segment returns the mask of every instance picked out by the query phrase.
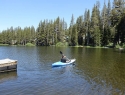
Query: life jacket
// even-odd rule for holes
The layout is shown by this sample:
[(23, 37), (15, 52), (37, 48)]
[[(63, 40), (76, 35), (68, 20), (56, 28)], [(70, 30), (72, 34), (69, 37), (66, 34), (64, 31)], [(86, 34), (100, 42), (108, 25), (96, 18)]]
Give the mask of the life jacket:
[(66, 59), (64, 58), (62, 58), (61, 61), (62, 62), (66, 63)]

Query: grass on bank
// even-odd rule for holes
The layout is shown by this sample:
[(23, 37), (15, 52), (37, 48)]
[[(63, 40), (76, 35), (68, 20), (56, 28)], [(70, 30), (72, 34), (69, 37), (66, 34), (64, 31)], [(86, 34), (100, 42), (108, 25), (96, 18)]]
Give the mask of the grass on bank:
[(0, 46), (8, 46), (10, 44), (0, 44)]
[[(113, 46), (113, 43), (111, 43), (109, 44), (104, 47), (97, 46), (93, 47), (94, 46), (82, 46), (84, 45), (71, 46), (69, 47), (79, 47), (92, 48), (112, 48)], [(69, 46), (68, 42), (58, 42), (56, 45), (52, 45), (54, 46), (61, 47), (65, 47)], [(121, 45), (123, 46), (119, 45), (116, 45), (114, 48), (118, 49), (121, 48), (125, 49), (125, 44)], [(35, 45), (31, 43), (27, 43), (26, 45), (16, 45), (19, 46), (35, 46)], [(0, 46), (9, 46), (9, 44), (4, 44), (0, 43)], [(16, 46), (15, 44), (14, 46)]]
[[(21, 44), (15, 45), (4, 44), (0, 44), (0, 46), (23, 46), (25, 45), (19, 45)], [(27, 43), (25, 46), (35, 46), (35, 45), (31, 43)]]
[(55, 45), (58, 47), (64, 47), (68, 46), (68, 42), (59, 42)]
[(28, 43), (24, 46), (35, 46), (35, 45), (31, 43)]

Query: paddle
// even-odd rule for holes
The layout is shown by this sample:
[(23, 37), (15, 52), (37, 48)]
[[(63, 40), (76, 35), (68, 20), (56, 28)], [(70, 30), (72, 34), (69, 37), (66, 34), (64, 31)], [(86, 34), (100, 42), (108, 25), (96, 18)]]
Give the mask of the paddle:
[(60, 50), (60, 54), (64, 54), (61, 52)]

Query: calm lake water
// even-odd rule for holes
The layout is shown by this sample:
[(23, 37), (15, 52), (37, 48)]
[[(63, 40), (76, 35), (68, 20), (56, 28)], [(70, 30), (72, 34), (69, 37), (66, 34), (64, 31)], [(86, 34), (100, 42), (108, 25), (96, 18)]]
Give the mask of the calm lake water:
[[(18, 60), (17, 71), (13, 72), (5, 73), (0, 73), (0, 95), (125, 95), (125, 53), (120, 52), (116, 51), (113, 49), (102, 49), (86, 48), (78, 47), (80, 48), (70, 47), (65, 48), (49, 47), (34, 47), (4, 46), (0, 46), (0, 59), (8, 58)], [(53, 63), (60, 60), (61, 56), (59, 52), (60, 50), (69, 58), (76, 58), (76, 60), (75, 65), (69, 65), (65, 67), (60, 67), (52, 68), (51, 65)]]

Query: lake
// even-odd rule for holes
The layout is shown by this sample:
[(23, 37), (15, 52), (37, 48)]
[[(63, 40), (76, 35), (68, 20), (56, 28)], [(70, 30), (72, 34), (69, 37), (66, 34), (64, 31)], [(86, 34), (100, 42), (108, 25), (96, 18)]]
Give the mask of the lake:
[[(17, 71), (5, 73), (0, 73), (0, 95), (125, 95), (125, 53), (116, 51), (113, 49), (109, 49), (105, 48), (105, 49), (88, 48), (78, 47), (80, 48), (72, 47), (36, 47), (14, 46), (0, 46), (0, 59), (8, 58), (16, 60), (18, 60)], [(70, 65), (63, 67), (58, 67), (52, 68), (52, 63), (53, 63), (60, 60), (61, 56), (59, 52), (61, 51), (69, 58), (76, 58), (76, 60), (75, 65)]]

